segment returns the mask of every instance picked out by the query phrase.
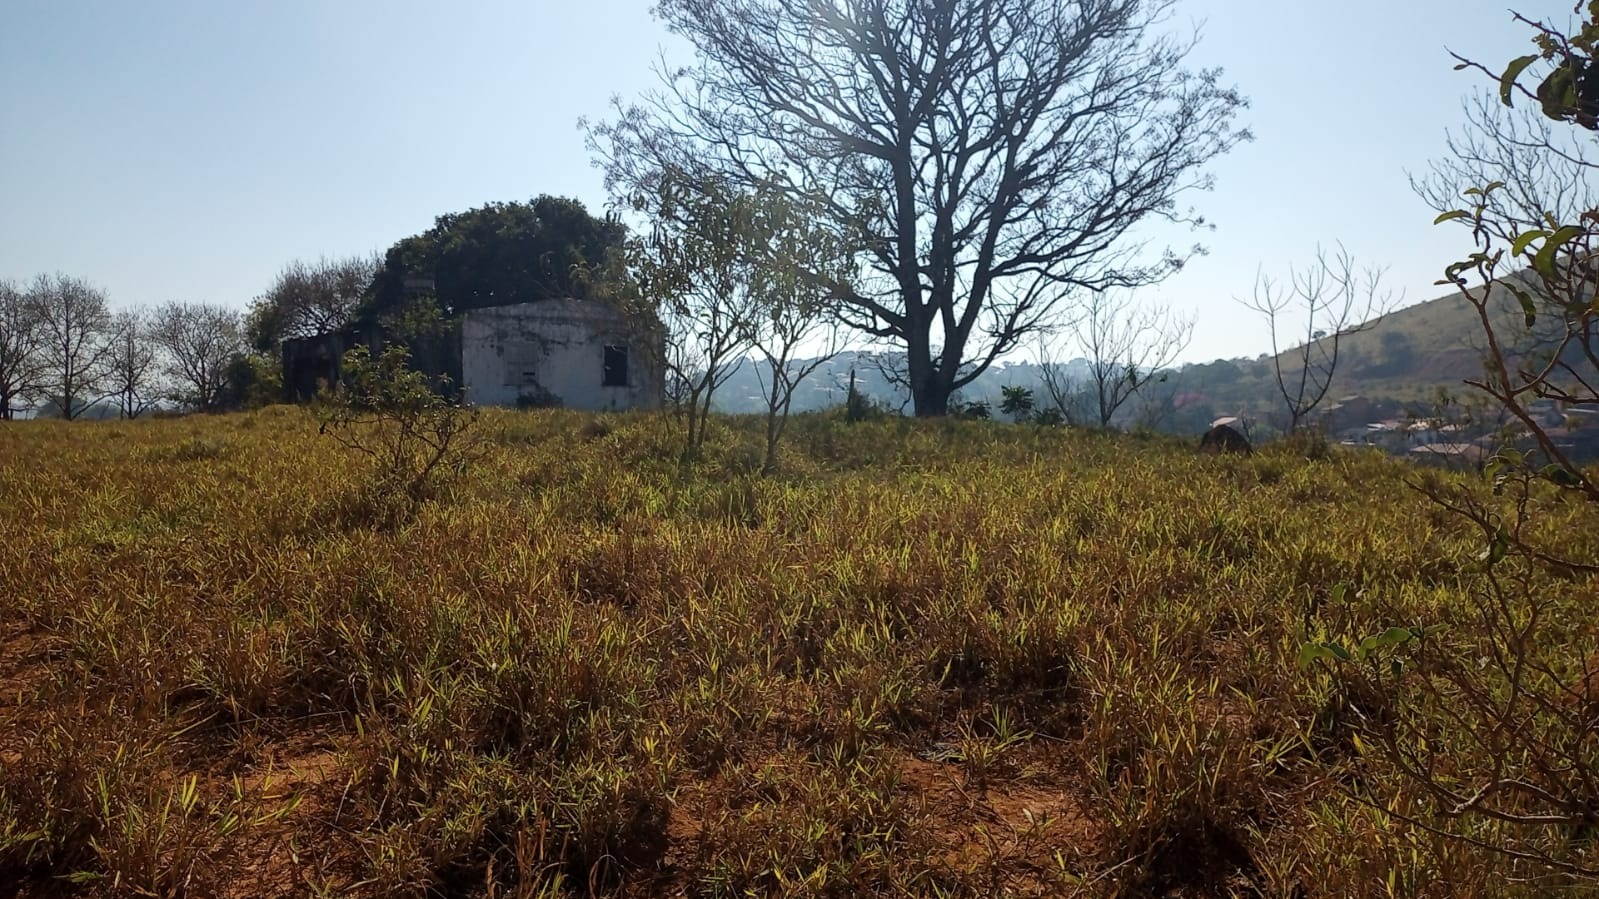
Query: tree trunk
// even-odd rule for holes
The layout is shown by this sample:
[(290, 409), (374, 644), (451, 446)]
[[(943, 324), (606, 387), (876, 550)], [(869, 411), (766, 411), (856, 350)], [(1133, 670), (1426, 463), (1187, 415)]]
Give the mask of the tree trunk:
[(929, 340), (924, 328), (913, 326), (907, 340), (907, 373), (912, 396), (914, 415), (919, 418), (945, 416), (949, 413), (948, 402), (952, 392), (951, 381), (932, 359)]
[(766, 426), (766, 444), (762, 467), (762, 474), (768, 476), (774, 474), (777, 468), (777, 449), (780, 438), (777, 407), (769, 408)]
[(776, 454), (780, 433), (779, 412), (786, 416), (787, 408), (786, 399), (793, 392), (782, 393), (783, 388), (779, 365), (786, 365), (786, 351), (778, 361), (769, 361), (771, 365), (771, 377), (765, 432), (766, 442), (762, 468), (762, 475), (770, 475), (776, 472)]
[(913, 403), (915, 416), (919, 418), (948, 416), (949, 412), (949, 401), (952, 391), (940, 376), (936, 372), (931, 376), (913, 385)]

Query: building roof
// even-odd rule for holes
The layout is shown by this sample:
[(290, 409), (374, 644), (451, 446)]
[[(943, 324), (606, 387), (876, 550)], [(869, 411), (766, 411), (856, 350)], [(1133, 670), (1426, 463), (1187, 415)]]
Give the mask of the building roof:
[(1476, 460), (1480, 460), (1488, 455), (1488, 451), (1480, 446), (1468, 443), (1430, 443), (1416, 446), (1409, 450), (1411, 455), (1428, 455)]

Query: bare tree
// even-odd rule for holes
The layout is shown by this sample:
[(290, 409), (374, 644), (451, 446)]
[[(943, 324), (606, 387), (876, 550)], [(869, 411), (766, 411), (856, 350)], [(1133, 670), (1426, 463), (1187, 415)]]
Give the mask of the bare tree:
[(103, 396), (102, 388), (107, 377), (112, 350), (110, 340), (112, 321), (104, 292), (81, 279), (59, 274), (38, 276), (27, 291), (26, 302), (39, 324), (41, 374), (38, 392), (58, 409), (63, 419), (74, 420)]
[[(1546, 227), (1550, 214), (1558, 221), (1573, 221), (1599, 204), (1594, 183), (1599, 167), (1592, 143), (1567, 127), (1556, 129), (1555, 124), (1529, 107), (1510, 108), (1484, 90), (1463, 101), (1463, 124), (1446, 135), (1446, 155), (1432, 161), (1426, 174), (1409, 176), (1412, 189), (1435, 213), (1444, 214), (1457, 208), (1468, 191), (1496, 182), (1502, 186), (1481, 198), (1486, 209), (1481, 223), (1499, 242), (1510, 243), (1523, 232)], [(1476, 222), (1460, 217), (1459, 223), (1470, 228)]]
[[(1599, 156), (1585, 133), (1561, 126), (1529, 107), (1510, 108), (1485, 90), (1465, 101), (1463, 126), (1448, 135), (1446, 156), (1432, 161), (1425, 176), (1410, 178), (1412, 189), (1428, 206), (1447, 220), (1479, 231), (1496, 243), (1513, 247), (1518, 236), (1547, 229), (1550, 221), (1575, 222), (1599, 204), (1595, 181), (1599, 174)], [(1527, 327), (1497, 327), (1498, 349), (1512, 360), (1551, 356), (1567, 341), (1566, 315), (1537, 315)], [(1485, 310), (1508, 321), (1522, 321), (1525, 310), (1510, 290), (1489, 288), (1481, 297)], [(1516, 286), (1541, 307), (1564, 306), (1564, 300), (1547, 292), (1544, 280), (1531, 274), (1515, 279)], [(1481, 216), (1449, 216), (1468, 197), (1483, 207)], [(1493, 352), (1479, 333), (1470, 345), (1485, 357)]]
[(0, 420), (12, 420), (20, 401), (24, 400), (40, 380), (40, 329), (37, 314), (26, 301), (26, 295), (12, 281), (0, 281)]
[(1161, 430), (1167, 427), (1177, 412), (1176, 400), (1182, 384), (1181, 369), (1169, 364), (1148, 377), (1134, 399), (1133, 419), (1135, 428)]
[(159, 372), (156, 344), (152, 341), (149, 315), (141, 308), (119, 312), (113, 316), (107, 343), (109, 350), (106, 360), (106, 375), (104, 385), (106, 396), (116, 402), (119, 415), (126, 420), (138, 418), (152, 406), (157, 395), (156, 377)]
[[(1080, 367), (1074, 362), (1063, 361), (1055, 351), (1051, 349), (1048, 339), (1041, 336), (1038, 342), (1037, 358), (1047, 408), (1059, 414), (1065, 423), (1073, 425), (1081, 424), (1086, 416), (1086, 393), (1083, 386), (1085, 379), (1073, 370)], [(1086, 374), (1086, 362), (1081, 367)]]
[(1162, 306), (1140, 307), (1130, 294), (1106, 292), (1091, 295), (1075, 333), (1076, 343), (1089, 363), (1085, 387), (1091, 410), (1100, 427), (1109, 427), (1115, 415), (1127, 401), (1153, 381), (1185, 350), (1191, 337), (1193, 322)]
[(323, 258), (314, 263), (295, 261), (285, 267), (265, 294), (254, 302), (250, 315), (250, 332), (258, 349), (267, 349), (285, 339), (319, 336), (335, 332), (349, 324), (372, 282), (382, 262), (376, 254), (338, 259)]
[(644, 298), (663, 333), (663, 363), (668, 379), (668, 392), (679, 412), (687, 412), (687, 451), (694, 452), (703, 442), (715, 392), (737, 371), (750, 347), (748, 316), (750, 310), (752, 269), (747, 248), (754, 209), (746, 197), (726, 192), (720, 185), (694, 182), (675, 172), (664, 172), (632, 198), (635, 210), (648, 214), (654, 224), (648, 235), (629, 242), (627, 269), (638, 296)]
[(1191, 72), (1182, 67), (1194, 42), (1166, 32), (1174, 0), (662, 0), (657, 14), (697, 49), (697, 66), (663, 72), (664, 89), (588, 132), (613, 191), (627, 192), (650, 173), (671, 166), (719, 178), (742, 189), (771, 188), (817, 211), (860, 254), (851, 278), (826, 283), (847, 325), (903, 348), (916, 414), (946, 415), (950, 397), (1030, 334), (1049, 325), (1076, 293), (1154, 284), (1179, 268), (1192, 250), (1148, 256), (1131, 232), (1151, 219), (1202, 227), (1203, 219), (1178, 202), (1190, 191), (1209, 187), (1206, 165), (1249, 135), (1232, 124), (1246, 101), (1213, 71)]
[[(1393, 293), (1382, 289), (1383, 270), (1372, 267), (1358, 272), (1353, 257), (1341, 245), (1335, 254), (1318, 247), (1314, 265), (1302, 268), (1290, 268), (1287, 283), (1282, 285), (1263, 273), (1258, 274), (1252, 298), (1238, 301), (1266, 318), (1270, 329), (1274, 377), (1288, 417), (1288, 431), (1296, 431), (1326, 396), (1335, 376), (1346, 337), (1372, 329), (1396, 303)], [(1299, 341), (1285, 349), (1282, 344), (1297, 335)]]
[[(910, 384), (909, 371), (906, 358), (903, 352), (882, 351), (865, 354), (863, 359), (888, 387), (890, 396), (883, 402), (897, 414), (903, 416), (912, 404), (914, 397)], [(851, 381), (858, 386), (859, 382)]]
[(174, 388), (173, 398), (184, 406), (203, 412), (215, 411), (227, 384), (228, 369), (246, 349), (242, 333), (241, 317), (238, 312), (221, 306), (202, 303), (169, 302), (156, 310), (151, 330), (152, 339), (164, 350), (166, 360), (165, 371)]
[(815, 300), (802, 300), (793, 304), (763, 303), (753, 317), (754, 323), (750, 329), (751, 341), (768, 368), (759, 385), (767, 407), (765, 435), (767, 440), (762, 472), (769, 474), (776, 470), (776, 455), (796, 393), (803, 382), (843, 351), (845, 342), (837, 322), (829, 317)]

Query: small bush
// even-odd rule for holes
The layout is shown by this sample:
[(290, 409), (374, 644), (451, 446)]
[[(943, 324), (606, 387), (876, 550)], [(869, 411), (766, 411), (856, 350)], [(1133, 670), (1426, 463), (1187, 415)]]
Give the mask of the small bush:
[(415, 503), (425, 497), (436, 474), (463, 459), (464, 434), (476, 416), (456, 398), (447, 398), (434, 389), (425, 375), (410, 368), (408, 351), (402, 346), (389, 346), (375, 360), (365, 346), (351, 350), (344, 358), (345, 382), (323, 392), (316, 407), (321, 424), (320, 433), (331, 435), (339, 444), (368, 456), (373, 461), (372, 491), (380, 498), (401, 497)]
[(1295, 430), (1284, 436), (1279, 445), (1280, 451), (1285, 454), (1311, 461), (1324, 461), (1330, 458), (1333, 452), (1332, 445), (1325, 432), (1318, 428), (1305, 427)]

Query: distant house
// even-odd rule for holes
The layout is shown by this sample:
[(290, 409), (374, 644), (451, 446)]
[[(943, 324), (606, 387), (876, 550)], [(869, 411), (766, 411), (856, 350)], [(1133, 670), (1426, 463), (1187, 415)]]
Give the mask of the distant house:
[(1565, 409), (1565, 425), (1574, 430), (1585, 429), (1599, 427), (1599, 409), (1587, 407), (1570, 406)]
[(1525, 404), (1525, 411), (1542, 427), (1559, 427), (1566, 424), (1565, 404), (1555, 400), (1547, 399), (1539, 399)]
[[(588, 410), (657, 409), (664, 403), (664, 378), (657, 345), (623, 311), (598, 300), (552, 299), (463, 310), (449, 325), (427, 340), (409, 341), (413, 367), (439, 381), (461, 388), (469, 404), (532, 407), (563, 407)], [(293, 402), (312, 400), (321, 385), (341, 378), (343, 353), (360, 345), (377, 352), (386, 336), (375, 328), (284, 341), (282, 351), (285, 396)]]
[(1465, 442), (1466, 429), (1461, 424), (1422, 419), (1408, 423), (1403, 430), (1412, 446), (1421, 446), (1439, 444), (1455, 444)]
[(1481, 466), (1492, 453), (1484, 447), (1473, 443), (1439, 442), (1441, 443), (1424, 443), (1411, 448), (1408, 455), (1412, 460), (1461, 468)]
[(1358, 395), (1350, 395), (1329, 404), (1319, 411), (1319, 418), (1323, 428), (1330, 433), (1347, 432), (1369, 421), (1375, 416), (1376, 406), (1371, 399)]
[(590, 410), (656, 409), (664, 402), (664, 380), (657, 354), (626, 315), (609, 304), (589, 300), (560, 299), (466, 310), (461, 317), (462, 382), (468, 402), (476, 405), (527, 406), (557, 406)]
[(1249, 422), (1241, 416), (1225, 416), (1216, 419), (1211, 422), (1210, 428), (1229, 427), (1242, 433), (1248, 434)]

